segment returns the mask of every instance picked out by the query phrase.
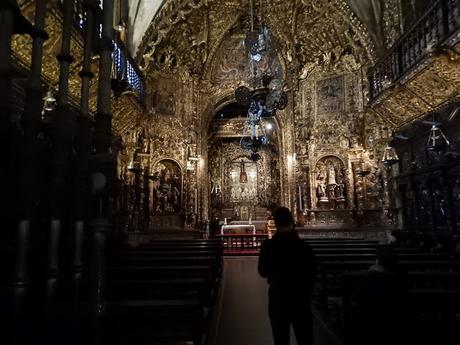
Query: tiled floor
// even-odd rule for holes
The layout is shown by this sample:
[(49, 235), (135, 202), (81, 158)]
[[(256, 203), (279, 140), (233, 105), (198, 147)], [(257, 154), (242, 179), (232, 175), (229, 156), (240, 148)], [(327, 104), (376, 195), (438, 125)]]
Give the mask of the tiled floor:
[[(210, 345), (268, 345), (273, 344), (268, 316), (267, 285), (265, 280), (258, 275), (257, 268), (257, 257), (226, 257), (224, 263), (224, 274), (214, 322), (211, 332)], [(332, 335), (323, 327), (319, 321), (315, 319), (315, 345), (339, 345)], [(291, 331), (291, 345), (297, 344)]]

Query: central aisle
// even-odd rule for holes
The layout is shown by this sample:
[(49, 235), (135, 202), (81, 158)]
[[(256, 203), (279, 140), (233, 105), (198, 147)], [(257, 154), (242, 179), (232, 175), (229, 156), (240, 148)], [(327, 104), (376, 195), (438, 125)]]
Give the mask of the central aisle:
[[(247, 257), (227, 257), (224, 261), (224, 272), (215, 321), (214, 334), (211, 334), (210, 345), (269, 345), (273, 343), (268, 315), (268, 287), (265, 280), (258, 275), (257, 268), (258, 257)], [(315, 328), (315, 345), (339, 345), (316, 321)], [(297, 344), (291, 329), (291, 345)]]

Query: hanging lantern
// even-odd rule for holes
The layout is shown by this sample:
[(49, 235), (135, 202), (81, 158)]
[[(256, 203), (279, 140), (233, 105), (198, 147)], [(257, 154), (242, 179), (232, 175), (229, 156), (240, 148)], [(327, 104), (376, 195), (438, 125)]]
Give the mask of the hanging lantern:
[(399, 159), (396, 152), (394, 148), (390, 146), (387, 146), (384, 151), (382, 162), (385, 166), (390, 166), (397, 163), (399, 160)]
[(242, 183), (247, 183), (248, 181), (247, 172), (245, 170), (244, 162), (242, 159), (241, 163), (240, 174), (239, 182)]
[(45, 97), (43, 97), (44, 104), (43, 105), (43, 110), (47, 111), (51, 111), (54, 110), (56, 100), (51, 90), (48, 90), (46, 93)]
[(448, 140), (442, 131), (437, 124), (433, 124), (428, 137), (427, 145), (426, 149), (429, 151), (439, 152), (447, 148), (450, 144)]

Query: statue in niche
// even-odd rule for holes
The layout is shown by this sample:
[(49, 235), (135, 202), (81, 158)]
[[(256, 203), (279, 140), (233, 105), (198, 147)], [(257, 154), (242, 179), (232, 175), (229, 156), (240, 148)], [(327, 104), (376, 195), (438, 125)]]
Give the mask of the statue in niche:
[(328, 185), (336, 185), (336, 175), (334, 167), (331, 162), (328, 166)]
[(342, 161), (338, 158), (334, 156), (327, 156), (319, 160), (315, 168), (316, 172), (317, 188), (316, 192), (317, 196), (317, 207), (321, 208), (328, 207), (333, 209), (336, 208), (343, 208), (344, 202), (346, 201), (345, 186), (345, 170)]
[(318, 200), (320, 203), (323, 202), (327, 202), (328, 200), (327, 196), (326, 195), (326, 184), (324, 180), (322, 179), (321, 179), (318, 184), (317, 187), (317, 194)]
[(165, 160), (160, 163), (160, 170), (155, 173), (153, 193), (153, 210), (157, 213), (176, 213), (181, 211), (181, 175), (179, 166), (174, 161)]
[(335, 188), (335, 193), (336, 201), (339, 202), (345, 202), (345, 186), (344, 179), (343, 175), (341, 175), (338, 180), (338, 182)]

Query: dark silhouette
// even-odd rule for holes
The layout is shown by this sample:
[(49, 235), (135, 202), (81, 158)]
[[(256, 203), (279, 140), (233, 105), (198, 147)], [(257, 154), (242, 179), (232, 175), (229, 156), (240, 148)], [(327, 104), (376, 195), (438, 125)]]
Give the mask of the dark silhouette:
[(406, 305), (408, 290), (408, 281), (407, 274), (401, 269), (396, 256), (390, 247), (382, 246), (377, 249), (377, 259), (376, 264), (370, 267), (367, 275), (361, 287), (358, 287), (355, 323), (355, 340), (353, 344), (360, 345), (369, 344), (380, 345), (388, 344), (401, 345), (406, 344), (408, 321), (407, 309)]
[(314, 265), (314, 258), (312, 248), (303, 242), (293, 230), (293, 218), (289, 209), (282, 207), (275, 210), (274, 219), (277, 230), (273, 238), (265, 241), (261, 248), (258, 267), (260, 275), (268, 280), (269, 287), (269, 313), (275, 345), (289, 345), (290, 325), (292, 324), (298, 345), (313, 345), (313, 338), (311, 304), (311, 298), (313, 289)]

